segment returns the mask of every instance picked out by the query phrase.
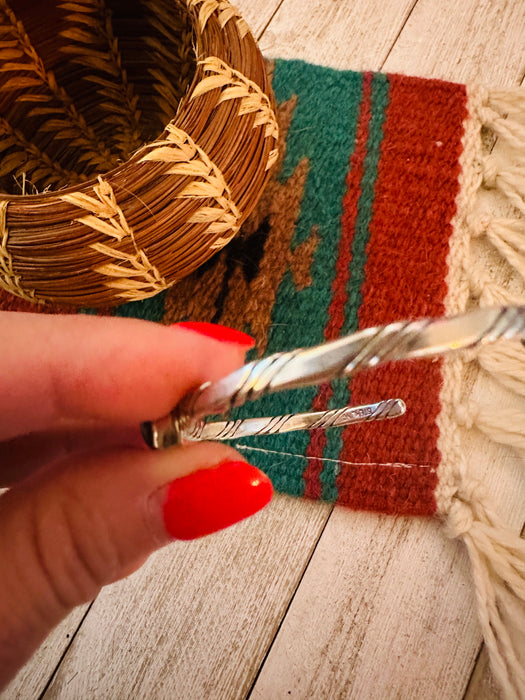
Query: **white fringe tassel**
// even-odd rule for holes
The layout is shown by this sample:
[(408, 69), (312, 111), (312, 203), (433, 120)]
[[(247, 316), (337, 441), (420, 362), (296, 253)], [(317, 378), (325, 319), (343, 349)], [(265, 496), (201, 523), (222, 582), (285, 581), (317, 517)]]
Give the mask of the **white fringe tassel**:
[(465, 428), (470, 429), (475, 426), (484, 433), (487, 437), (495, 442), (513, 447), (525, 451), (525, 424), (523, 415), (513, 410), (499, 408), (497, 412), (473, 402), (468, 402), (456, 406), (456, 415), (458, 424)]
[[(483, 177), (485, 186), (489, 189), (498, 188), (505, 196), (524, 216), (525, 214), (525, 171), (522, 165), (504, 167), (498, 161), (498, 159), (492, 156), (488, 156), (484, 163), (484, 168)], [(508, 134), (504, 137), (507, 141), (511, 141)]]
[(471, 258), (470, 269), (469, 271), (471, 275), (470, 287), (473, 294), (479, 301), (481, 307), (491, 306), (522, 305), (525, 301), (523, 297), (512, 292), (502, 285), (492, 279), (486, 270), (482, 267), (482, 263)]
[(525, 279), (525, 220), (519, 219), (493, 219), (485, 217), (479, 220), (476, 224), (476, 229), (475, 233), (479, 236), (484, 235), (505, 260), (506, 260), (523, 279)]
[[(451, 535), (464, 541), (471, 561), (480, 621), (495, 678), (509, 700), (525, 700), (525, 643), (515, 641), (519, 634), (525, 634), (525, 540), (505, 526), (493, 511), (483, 486), (472, 480), (465, 464), (460, 427), (477, 427), (491, 440), (525, 451), (525, 418), (522, 411), (492, 410), (465, 400), (462, 375), (458, 366), (449, 365), (447, 385), (452, 384), (442, 395), (445, 408), (440, 429), (450, 431), (446, 441), (446, 458), (440, 478), (440, 511), (444, 514)], [(480, 306), (525, 303), (523, 293), (516, 290), (525, 284), (525, 137), (525, 89), (513, 89), (498, 91), (472, 91), (473, 107), (479, 122), (472, 121), (464, 140), (471, 169), (462, 182), (463, 195), (459, 196), (454, 253), (461, 252), (461, 258), (451, 258), (449, 314), (465, 310), (475, 298)], [(494, 346), (481, 348), (475, 359), (484, 370), (519, 397), (525, 397), (525, 350), (520, 344), (503, 341)], [(502, 218), (489, 217), (481, 212), (475, 194), (477, 188), (494, 189), (504, 198), (509, 213)], [(486, 265), (469, 241), (482, 236), (508, 265), (508, 278)], [(493, 155), (481, 154), (480, 126), (490, 129), (498, 140)], [(503, 158), (496, 152), (508, 154)]]
[(525, 215), (525, 91), (519, 88), (506, 91), (487, 92), (485, 96), (484, 105), (479, 111), (483, 126), (490, 129), (498, 139), (500, 143), (511, 155), (509, 164), (504, 164), (496, 155), (488, 155), (484, 157), (483, 168), (483, 183), (488, 189), (497, 188), (521, 213)]
[(519, 342), (499, 341), (497, 344), (487, 345), (481, 348), (477, 358), (482, 368), (488, 373), (497, 379), (503, 385), (511, 391), (520, 396), (525, 397), (525, 349)]
[(448, 517), (449, 534), (464, 541), (471, 561), (480, 621), (493, 671), (507, 698), (511, 700), (523, 700), (525, 696), (525, 669), (520, 658), (524, 651), (512, 637), (510, 626), (521, 631), (525, 630), (525, 541), (505, 527), (488, 505), (484, 487), (478, 483), (470, 483), (468, 490), (463, 483), (463, 489), (453, 497)]
[(486, 105), (500, 115), (516, 115), (516, 119), (525, 123), (525, 90), (519, 87), (500, 90), (491, 90), (487, 92), (485, 99)]

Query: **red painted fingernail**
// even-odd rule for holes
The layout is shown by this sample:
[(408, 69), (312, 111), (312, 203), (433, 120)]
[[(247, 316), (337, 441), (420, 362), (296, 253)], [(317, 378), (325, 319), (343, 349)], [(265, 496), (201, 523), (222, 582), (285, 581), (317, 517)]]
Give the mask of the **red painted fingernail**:
[(169, 485), (163, 508), (163, 513), (166, 530), (174, 539), (189, 540), (207, 535), (227, 527), (259, 511), (271, 500), (273, 491), (271, 482), (266, 475), (248, 463), (240, 462), (225, 462), (214, 468), (203, 469), (176, 480)]
[(191, 330), (204, 335), (223, 342), (227, 342), (236, 344), (250, 348), (255, 345), (254, 339), (249, 335), (238, 330), (212, 323), (188, 321), (179, 323), (173, 325)]

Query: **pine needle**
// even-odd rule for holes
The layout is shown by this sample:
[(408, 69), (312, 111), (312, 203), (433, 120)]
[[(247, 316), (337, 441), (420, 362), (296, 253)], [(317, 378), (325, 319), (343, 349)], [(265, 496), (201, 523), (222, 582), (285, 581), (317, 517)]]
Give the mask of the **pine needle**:
[(68, 126), (75, 135), (77, 147), (90, 155), (86, 161), (91, 168), (108, 169), (117, 165), (117, 159), (86, 123), (85, 119), (77, 110), (71, 98), (63, 88), (58, 85), (54, 73), (45, 66), (29, 37), (22, 22), (18, 19), (6, 0), (0, 0), (0, 61), (11, 58), (11, 62), (2, 63), (1, 72), (14, 74), (0, 85), (0, 91), (4, 92), (25, 89), (30, 91), (16, 96), (17, 102), (21, 102), (46, 104), (46, 113), (60, 117), (67, 122)]
[[(12, 173), (17, 176), (30, 174), (32, 183), (44, 182), (48, 185), (53, 185), (59, 187), (80, 182), (86, 179), (86, 177), (65, 169), (43, 152), (33, 143), (28, 140), (20, 130), (16, 129), (4, 118), (0, 117), (0, 178)], [(3, 156), (4, 151), (8, 154)]]
[(157, 35), (144, 37), (145, 42), (151, 50), (154, 60), (155, 68), (150, 69), (150, 74), (154, 80), (153, 86), (157, 94), (157, 103), (161, 111), (164, 124), (172, 120), (176, 113), (181, 100), (188, 91), (195, 69), (195, 55), (193, 47), (193, 29), (188, 16), (178, 11), (171, 0), (143, 0), (143, 4), (146, 10), (146, 20)]
[(138, 100), (134, 93), (133, 85), (129, 82), (126, 69), (124, 68), (118, 42), (113, 31), (111, 12), (104, 0), (75, 0), (75, 2), (61, 2), (58, 7), (67, 12), (66, 21), (68, 26), (60, 35), (68, 40), (68, 44), (61, 49), (69, 54), (75, 63), (98, 71), (103, 76), (93, 75), (86, 79), (99, 84), (102, 78), (102, 86), (97, 93), (105, 98), (100, 107), (120, 116), (115, 122), (114, 140), (123, 158), (128, 158), (131, 153), (142, 145), (140, 122), (140, 112), (137, 107)]

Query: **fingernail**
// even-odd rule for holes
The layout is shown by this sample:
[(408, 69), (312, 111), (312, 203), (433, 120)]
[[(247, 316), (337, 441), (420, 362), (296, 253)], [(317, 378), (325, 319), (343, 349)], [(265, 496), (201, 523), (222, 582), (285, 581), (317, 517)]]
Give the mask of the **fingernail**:
[(255, 513), (268, 504), (272, 497), (273, 490), (271, 482), (266, 475), (248, 463), (240, 462), (225, 462), (214, 468), (203, 469), (176, 480), (169, 485), (163, 508), (163, 513), (166, 530), (175, 539), (188, 540), (199, 538), (225, 528)]
[(255, 345), (254, 339), (249, 335), (238, 330), (212, 323), (188, 321), (175, 324), (175, 326), (185, 328), (220, 341), (232, 343), (250, 348)]

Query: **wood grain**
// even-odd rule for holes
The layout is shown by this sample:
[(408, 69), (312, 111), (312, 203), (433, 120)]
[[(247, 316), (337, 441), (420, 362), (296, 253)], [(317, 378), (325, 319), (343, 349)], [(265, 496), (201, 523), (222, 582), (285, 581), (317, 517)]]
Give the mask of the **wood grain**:
[(503, 700), (503, 696), (501, 692), (493, 678), (490, 668), (488, 653), (486, 647), (483, 645), (477, 660), (463, 700)]
[[(295, 698), (399, 698), (460, 700), (469, 686), (468, 700), (497, 698), (494, 682), (483, 654), (476, 669), (476, 661), (482, 642), (478, 621), (469, 561), (461, 542), (447, 539), (442, 523), (434, 520), (395, 518), (374, 514), (356, 513), (337, 507), (332, 514), (253, 690), (252, 697), (258, 700), (291, 696)], [(476, 476), (485, 480), (497, 506), (512, 527), (523, 521), (525, 496), (524, 461), (509, 455), (509, 451), (475, 434), (466, 449), (467, 464), (477, 467)], [(481, 380), (474, 393), (486, 391)]]
[(50, 698), (189, 698), (224, 699), (245, 696), (275, 634), (330, 512), (330, 506), (280, 496), (274, 499), (270, 507), (250, 520), (198, 542), (176, 543), (153, 556), (145, 567), (125, 581), (105, 589), (97, 599), (74, 641), (45, 697)]
[(473, 82), (500, 86), (520, 84), (525, 71), (525, 54), (523, 50), (525, 30), (525, 3), (521, 0), (419, 0), (399, 36), (383, 67), (385, 71), (417, 74), (424, 77), (432, 77), (461, 82)]
[(392, 518), (375, 514), (355, 513), (337, 507), (329, 522), (252, 694), (252, 699), (279, 698), (326, 698), (333, 697), (381, 699), (386, 698), (461, 698), (481, 639), (473, 612), (474, 599), (464, 550), (443, 536), (439, 522), (420, 519)]
[(269, 0), (266, 2), (261, 2), (257, 1), (234, 3), (239, 9), (243, 17), (249, 25), (250, 29), (255, 37), (259, 38), (283, 1), (284, 0)]
[(87, 604), (76, 609), (59, 625), (55, 628), (35, 654), (11, 682), (0, 694), (0, 700), (24, 700), (28, 698), (39, 697), (43, 692), (45, 687), (59, 663), (62, 656), (77, 630), (88, 607)]
[[(333, 1), (327, 0), (284, 0), (260, 40), (261, 49), (266, 56), (273, 57), (300, 59), (341, 69), (365, 70), (379, 68), (389, 52), (412, 9), (416, 0), (360, 0), (353, 2), (346, 0)], [(237, 5), (243, 10), (251, 3), (245, 0)]]

